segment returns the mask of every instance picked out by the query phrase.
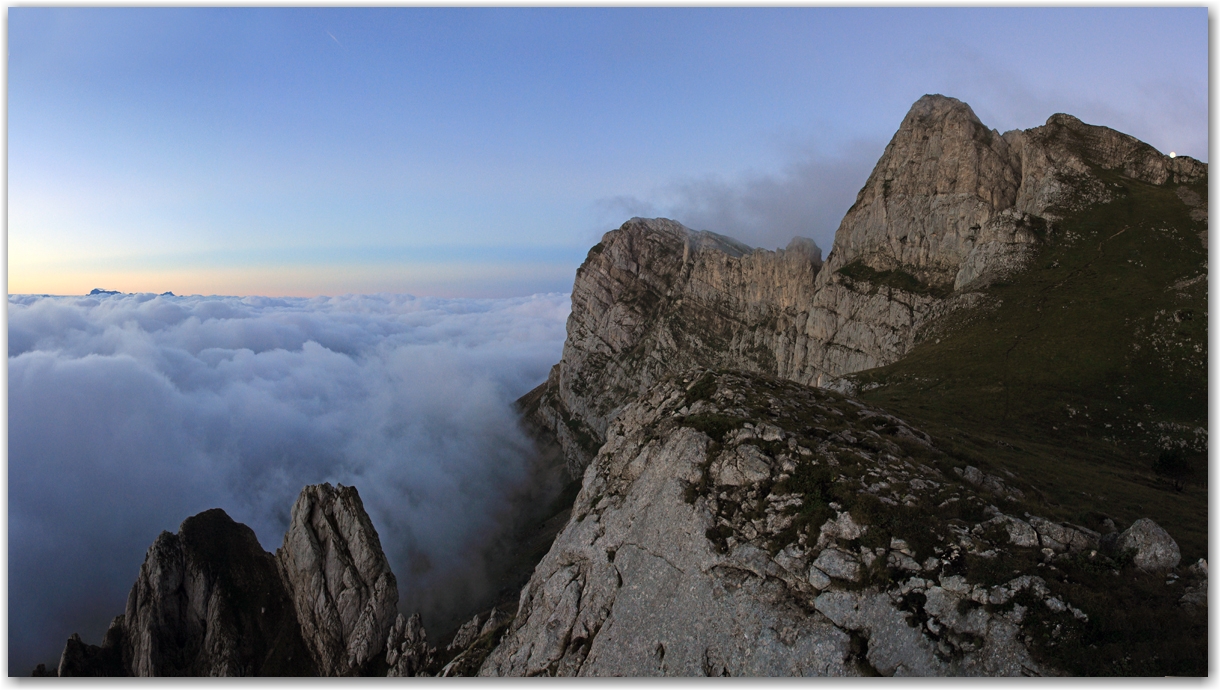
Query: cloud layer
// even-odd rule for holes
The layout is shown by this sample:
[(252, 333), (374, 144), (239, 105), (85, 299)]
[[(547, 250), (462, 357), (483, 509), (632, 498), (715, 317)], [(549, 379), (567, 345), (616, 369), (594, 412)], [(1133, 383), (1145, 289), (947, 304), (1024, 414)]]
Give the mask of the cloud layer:
[(145, 551), (161, 530), (175, 531), (183, 518), (216, 506), (254, 529), (266, 550), (280, 545), (292, 504), (303, 485), (326, 481), (358, 487), (400, 582), (404, 606), (427, 608), (440, 585), (477, 588), (483, 577), (479, 556), (511, 510), (510, 494), (524, 484), (532, 447), (511, 408), (511, 401), (542, 381), (561, 353), (569, 297), (557, 294), (500, 300), (450, 300), (384, 294), (311, 299), (167, 297), (128, 295), (88, 298), (12, 296), (9, 302), (9, 674), (25, 675), (38, 662), (53, 662), (72, 631), (97, 644), (111, 617), (121, 612)]

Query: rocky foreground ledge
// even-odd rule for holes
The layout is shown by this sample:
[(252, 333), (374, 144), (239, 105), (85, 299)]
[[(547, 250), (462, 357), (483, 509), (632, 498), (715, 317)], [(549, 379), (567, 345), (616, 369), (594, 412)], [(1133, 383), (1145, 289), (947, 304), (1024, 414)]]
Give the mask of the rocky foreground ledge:
[(480, 670), (482, 675), (1058, 675), (1055, 653), (1070, 648), (1096, 609), (1096, 593), (1141, 584), (1180, 596), (1179, 611), (1206, 604), (1206, 561), (1177, 573), (1180, 555), (1176, 542), (1150, 519), (1140, 519), (1123, 532), (1108, 523), (1104, 533), (1031, 515), (1016, 480), (965, 467), (938, 449), (927, 435), (896, 417), (839, 394), (758, 374), (710, 371), (664, 381), (618, 414), (584, 479), (571, 518), (523, 592), (511, 629)]

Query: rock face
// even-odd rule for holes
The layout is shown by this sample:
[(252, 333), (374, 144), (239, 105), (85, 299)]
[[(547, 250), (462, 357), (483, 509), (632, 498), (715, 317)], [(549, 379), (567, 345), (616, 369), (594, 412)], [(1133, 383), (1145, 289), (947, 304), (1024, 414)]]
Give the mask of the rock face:
[(384, 671), (387, 636), (395, 620), (398, 591), (375, 532), (354, 487), (306, 486), (293, 509), (291, 527), (276, 555), (263, 551), (251, 529), (232, 520), (222, 509), (208, 510), (184, 521), (176, 535), (164, 531), (150, 548), (123, 613), (115, 619), (100, 646), (84, 644), (76, 634), (67, 643), (58, 668), (59, 676), (233, 676), (352, 675)]
[(577, 272), (563, 360), (554, 368), (547, 383), (523, 400), (558, 438), (576, 477), (602, 442), (612, 413), (623, 401), (641, 394), (660, 378), (695, 361), (777, 373), (775, 352), (792, 348), (787, 331), (795, 328), (800, 309), (812, 300), (814, 281), (822, 265), (820, 251), (811, 241), (799, 237), (781, 252), (759, 251), (713, 233), (694, 232), (671, 220), (636, 218), (604, 237)]
[(1002, 134), (985, 127), (965, 103), (941, 96), (924, 96), (911, 108), (837, 231), (833, 250), (823, 266), (819, 249), (799, 238), (782, 251), (755, 250), (725, 237), (691, 230), (667, 219), (633, 219), (605, 235), (577, 272), (563, 357), (545, 384), (522, 400), (532, 417), (556, 433), (575, 477), (591, 461), (617, 411), (663, 377), (697, 367), (726, 367), (768, 374), (810, 385), (842, 387), (841, 376), (896, 361), (914, 345), (926, 324), (938, 316), (985, 299), (979, 290), (1024, 268), (1063, 210), (1107, 198), (1107, 174), (1116, 173), (1153, 183), (1194, 181), (1206, 175), (1206, 165), (1187, 157), (1168, 158), (1132, 137), (1058, 113), (1042, 127)]
[(388, 633), (396, 620), (398, 596), (397, 582), (387, 562), (378, 537), (355, 488), (324, 484), (306, 487), (293, 506), (290, 527), (276, 556), (285, 583), (295, 605), (303, 636), (318, 663), (320, 675), (354, 675), (384, 653)]
[(1105, 559), (1081, 550), (1096, 534), (1035, 516), (1023, 521), (989, 503), (1007, 504), (1012, 497), (987, 493), (944, 467), (927, 436), (892, 416), (835, 393), (744, 372), (709, 374), (664, 380), (620, 412), (608, 428), (606, 442), (587, 471), (570, 520), (522, 593), (516, 618), (479, 673), (485, 675), (1023, 675), (1052, 673), (1031, 657), (1023, 642), (1040, 621), (1084, 621), (1088, 618), (1040, 577), (992, 564), (1042, 558), (1040, 533), (1062, 539), (1052, 558)]
[[(989, 473), (938, 449), (929, 436), (887, 413), (833, 392), (845, 375), (902, 358), (938, 316), (994, 298), (985, 288), (1024, 270), (1066, 215), (1110, 199), (1121, 182), (1192, 183), (1206, 178), (1206, 166), (1189, 158), (1170, 159), (1131, 137), (1056, 114), (1042, 127), (1003, 134), (988, 129), (959, 101), (931, 95), (914, 104), (840, 227), (826, 263), (803, 242), (776, 253), (755, 249), (663, 219), (632, 219), (594, 246), (577, 275), (563, 356), (546, 383), (521, 400), (527, 413), (555, 431), (582, 486), (568, 522), (522, 592), (515, 619), (480, 669), (480, 675), (1052, 675), (1107, 643), (1089, 636), (1116, 625), (1095, 597), (1147, 587), (1187, 610), (1206, 605), (1206, 567), (1197, 566), (1181, 596), (1124, 567), (1121, 551), (1134, 548), (1138, 568), (1158, 572), (1178, 564), (1171, 538), (1141, 519), (1120, 536), (1111, 521), (1099, 531), (1030, 514), (1020, 478)], [(1171, 570), (1164, 586), (1179, 587)]]

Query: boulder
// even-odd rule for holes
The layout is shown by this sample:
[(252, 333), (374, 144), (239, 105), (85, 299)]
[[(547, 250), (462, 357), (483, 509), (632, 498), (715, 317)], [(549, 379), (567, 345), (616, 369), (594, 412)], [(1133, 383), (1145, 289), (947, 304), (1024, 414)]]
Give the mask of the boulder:
[(1006, 515), (1004, 524), (1011, 544), (1020, 547), (1037, 547), (1039, 544), (1038, 535), (1035, 529), (1028, 523), (1017, 518)]
[(723, 452), (711, 466), (711, 475), (716, 484), (724, 486), (742, 486), (759, 483), (769, 478), (771, 472), (767, 457), (754, 445), (743, 444), (730, 451)]
[(1135, 550), (1133, 562), (1139, 569), (1151, 572), (1165, 571), (1176, 567), (1181, 559), (1179, 547), (1166, 531), (1149, 518), (1141, 518), (1120, 534), (1115, 547), (1121, 552), (1129, 550)]

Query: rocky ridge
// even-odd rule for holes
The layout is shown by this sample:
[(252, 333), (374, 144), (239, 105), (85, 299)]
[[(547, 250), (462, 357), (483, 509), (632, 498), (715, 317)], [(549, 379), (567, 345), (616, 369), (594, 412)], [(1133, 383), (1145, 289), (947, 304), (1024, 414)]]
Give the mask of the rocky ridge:
[(936, 317), (988, 299), (980, 290), (1023, 269), (1061, 215), (1075, 205), (1100, 202), (1110, 194), (1100, 175), (1109, 170), (1155, 184), (1196, 181), (1206, 175), (1206, 165), (1188, 157), (1169, 158), (1130, 136), (1059, 113), (1042, 127), (1002, 134), (985, 127), (965, 103), (941, 96), (924, 96), (911, 108), (837, 231), (834, 248), (823, 266), (820, 250), (800, 237), (784, 251), (756, 250), (709, 232), (695, 232), (667, 219), (633, 219), (602, 237), (577, 272), (563, 357), (544, 384), (522, 400), (531, 416), (559, 439), (575, 477), (592, 458), (617, 410), (662, 378), (693, 368), (730, 366), (818, 386), (845, 387), (844, 375), (893, 362), (906, 353)]
[[(1198, 630), (1197, 607), (1206, 606), (1206, 560), (1179, 571), (1181, 554), (1172, 537), (1145, 517), (1120, 533), (1111, 519), (1088, 527), (1038, 516), (1039, 492), (1011, 473), (982, 472), (891, 413), (800, 384), (851, 392), (854, 385), (843, 376), (900, 360), (942, 317), (967, 308), (995, 309), (992, 283), (1018, 278), (1048, 243), (1078, 240), (1059, 236), (1059, 221), (1130, 196), (1126, 183), (1173, 186), (1195, 222), (1207, 217), (1198, 188), (1207, 166), (1187, 157), (1169, 158), (1131, 137), (1060, 114), (1031, 130), (1000, 133), (987, 129), (961, 101), (929, 95), (914, 105), (840, 227), (830, 257), (745, 249), (665, 219), (633, 219), (603, 237), (578, 271), (563, 358), (545, 383), (520, 401), (528, 416), (554, 432), (583, 485), (570, 519), (521, 595), (516, 618), (479, 673), (486, 675), (1048, 674), (1198, 667), (1197, 648), (1179, 644), (1180, 630)], [(1132, 662), (1130, 630), (1156, 628), (1130, 618), (1153, 615), (1164, 621), (1165, 640)]]

